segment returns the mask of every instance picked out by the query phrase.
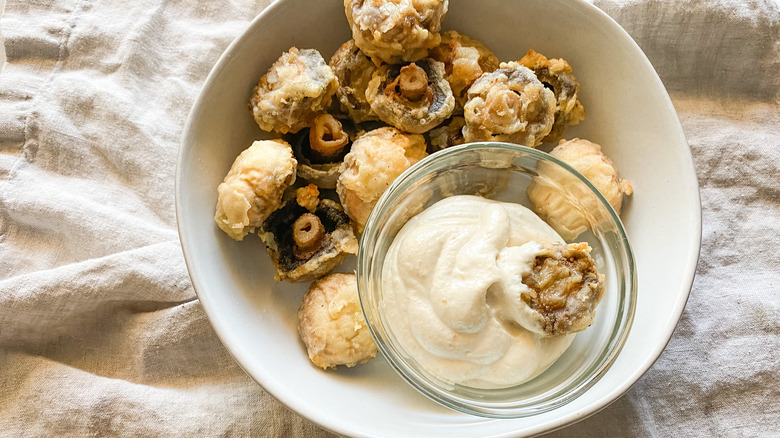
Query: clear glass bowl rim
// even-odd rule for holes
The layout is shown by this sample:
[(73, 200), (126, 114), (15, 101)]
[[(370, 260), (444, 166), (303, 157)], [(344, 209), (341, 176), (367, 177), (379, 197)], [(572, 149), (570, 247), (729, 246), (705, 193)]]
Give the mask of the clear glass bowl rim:
[[(584, 393), (606, 374), (617, 358), (630, 332), (635, 312), (637, 296), (637, 284), (635, 260), (623, 223), (614, 209), (594, 185), (573, 167), (543, 151), (515, 144), (499, 142), (474, 142), (447, 148), (432, 154), (417, 162), (395, 179), (378, 200), (367, 221), (360, 239), (356, 267), (357, 282), (361, 308), (372, 336), (383, 355), (395, 372), (414, 388), (429, 398), (456, 411), (489, 418), (516, 418), (527, 417), (547, 412), (569, 403)], [(551, 162), (563, 168), (587, 186), (605, 208), (617, 232), (622, 256), (627, 270), (625, 283), (619, 287), (625, 292), (619, 299), (617, 330), (613, 332), (607, 347), (600, 357), (594, 370), (573, 383), (531, 404), (509, 401), (504, 403), (484, 402), (463, 398), (429, 384), (406, 366), (405, 361), (391, 350), (377, 333), (367, 308), (365, 294), (369, 293), (366, 280), (370, 270), (374, 247), (380, 230), (377, 224), (389, 206), (418, 180), (437, 168), (440, 163), (457, 155), (469, 152), (491, 149), (530, 156), (534, 160)]]

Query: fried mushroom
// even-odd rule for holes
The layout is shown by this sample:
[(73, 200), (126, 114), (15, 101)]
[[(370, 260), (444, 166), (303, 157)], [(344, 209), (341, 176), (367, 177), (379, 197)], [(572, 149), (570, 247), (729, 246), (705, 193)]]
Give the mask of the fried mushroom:
[(455, 145), (465, 144), (465, 140), (463, 136), (463, 128), (465, 125), (465, 118), (456, 115), (443, 124), (433, 129), (428, 132), (429, 144), (429, 153), (433, 153)]
[(443, 34), (441, 44), (430, 51), (430, 57), (444, 64), (446, 73), (445, 77), (450, 85), (460, 112), (467, 99), (466, 91), (482, 74), (495, 71), (499, 66), (499, 60), (487, 47), (477, 40), (470, 38), (452, 30)]
[(595, 262), (590, 255), (591, 247), (585, 242), (570, 244), (556, 244), (541, 246), (534, 260), (532, 269), (522, 277), (522, 282), (526, 287), (526, 291), (521, 294), (521, 305), (523, 317), (517, 322), (529, 331), (548, 336), (555, 336), (578, 332), (584, 330), (592, 324), (595, 316), (595, 310), (605, 292), (604, 275), (597, 272)]
[(341, 163), (349, 149), (350, 141), (350, 135), (339, 120), (326, 112), (315, 117), (309, 129), (301, 131), (292, 138), (292, 145), (295, 156), (298, 161), (298, 176), (324, 189), (335, 189)]
[(360, 305), (355, 274), (334, 273), (312, 283), (305, 295), (297, 313), (298, 319), (298, 330), (311, 362), (324, 369), (334, 369), (341, 365), (349, 367), (364, 363), (376, 356), (378, 349), (365, 321)]
[(403, 131), (418, 134), (426, 132), (438, 125), (453, 113), (455, 102), (449, 84), (444, 77), (444, 64), (429, 58), (418, 61), (406, 64), (383, 65), (375, 71), (366, 92), (366, 96), (371, 107), (381, 120)]
[(378, 118), (371, 108), (366, 97), (366, 90), (376, 67), (370, 59), (355, 45), (354, 40), (349, 40), (340, 47), (329, 61), (329, 65), (338, 79), (339, 85), (336, 91), (336, 95), (339, 101), (341, 110), (347, 114), (354, 122), (358, 123), (370, 120), (377, 120)]
[(271, 213), (281, 205), (285, 189), (295, 181), (297, 164), (289, 144), (281, 140), (268, 140), (264, 141), (256, 141), (236, 158), (224, 180), (217, 188), (218, 198), (214, 220), (222, 230), (235, 240), (241, 241), (248, 234), (252, 232), (264, 222)]
[(312, 281), (325, 275), (341, 263), (347, 255), (357, 253), (358, 243), (348, 217), (337, 202), (325, 198), (313, 203), (310, 195), (313, 188), (309, 186), (306, 193), (296, 193), (296, 197), (289, 200), (280, 208), (272, 213), (264, 222), (258, 234), (265, 244), (276, 270), (275, 277), (276, 281), (301, 282)]
[(574, 76), (570, 64), (561, 58), (549, 59), (531, 49), (526, 54), (519, 62), (533, 71), (542, 83), (553, 91), (556, 101), (555, 120), (551, 132), (542, 140), (546, 142), (557, 141), (563, 134), (568, 125), (575, 125), (585, 118), (585, 110), (577, 96), (579, 85)]
[(448, 9), (448, 0), (344, 0), (346, 16), (350, 26), (355, 44), (377, 65), (383, 62), (388, 64), (415, 61), (426, 57), (429, 49), (437, 46), (441, 40), (440, 30), (442, 20)]
[(313, 49), (299, 49), (292, 47), (279, 58), (261, 79), (253, 91), (250, 100), (250, 105), (255, 120), (263, 131), (275, 131), (279, 133), (296, 132), (309, 125), (316, 115), (331, 105), (332, 98), (338, 87), (338, 80), (317, 50)]
[(383, 127), (368, 132), (360, 137), (354, 142), (341, 167), (336, 189), (340, 200), (346, 213), (356, 224), (358, 231), (362, 230), (370, 213), (380, 196), (397, 176), (427, 155), (425, 139), (420, 135), (406, 134), (392, 127)]
[(467, 142), (482, 141), (504, 141), (532, 147), (538, 146), (549, 133), (553, 124), (556, 105), (554, 94), (539, 81), (531, 70), (515, 62), (500, 63), (499, 70), (481, 75), (472, 85), (467, 92), (468, 100), (464, 107), (464, 116), (466, 123), (464, 130), (464, 136)]
[[(575, 178), (558, 167), (541, 163), (537, 175), (527, 189), (527, 195), (533, 206), (534, 211), (547, 221), (561, 236), (568, 240), (573, 239), (591, 227), (591, 222), (598, 221), (593, 215), (599, 212), (595, 197), (587, 193), (576, 193), (585, 190), (583, 185), (572, 180)], [(601, 146), (586, 140), (576, 138), (569, 141), (562, 140), (549, 154), (569, 164), (589, 180), (602, 194), (619, 215), (622, 207), (624, 195), (631, 195), (634, 191), (629, 181), (620, 178), (616, 166), (601, 150)]]

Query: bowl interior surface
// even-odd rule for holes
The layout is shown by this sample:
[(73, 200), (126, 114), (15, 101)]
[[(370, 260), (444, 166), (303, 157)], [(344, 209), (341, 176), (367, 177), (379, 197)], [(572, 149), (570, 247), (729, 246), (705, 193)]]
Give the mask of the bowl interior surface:
[(439, 406), (406, 384), (381, 357), (358, 367), (327, 373), (311, 365), (297, 333), (296, 311), (307, 286), (273, 282), (273, 268), (260, 240), (255, 235), (236, 243), (221, 232), (213, 222), (216, 190), (236, 156), (256, 139), (270, 137), (259, 130), (246, 106), (251, 90), (277, 57), (291, 46), (319, 49), (326, 59), (350, 36), (341, 1), (279, 0), (266, 9), (225, 52), (209, 76), (189, 118), (179, 155), (176, 186), (177, 219), (185, 258), (195, 290), (218, 336), (240, 365), (271, 394), (293, 410), (331, 431), (352, 436), (526, 436), (557, 428), (592, 414), (620, 396), (647, 370), (662, 352), (685, 306), (697, 261), (701, 232), (698, 186), (690, 153), (671, 101), (655, 71), (630, 37), (600, 10), (582, 0), (484, 0), (472, 2), (452, 0), (443, 26), (480, 40), (502, 60), (517, 60), (531, 47), (549, 57), (562, 57), (571, 64), (580, 86), (580, 98), (587, 111), (586, 120), (566, 132), (566, 139), (578, 136), (598, 143), (635, 188), (621, 215), (635, 254), (639, 282), (636, 313), (632, 329), (622, 351), (609, 371), (583, 395), (559, 409), (525, 418), (498, 420), (467, 415)]
[[(587, 180), (573, 169), (544, 152), (506, 143), (476, 143), (446, 149), (417, 163), (393, 182), (374, 208), (362, 236), (357, 261), (357, 277), (361, 304), (372, 332), (385, 359), (413, 386), (432, 399), (461, 412), (496, 418), (526, 417), (554, 409), (574, 400), (591, 386), (608, 370), (628, 335), (635, 308), (636, 292), (635, 266), (630, 246), (619, 218), (609, 204)], [(410, 355), (398, 338), (398, 329), (386, 315), (384, 268), (387, 252), (398, 233), (412, 217), (447, 197), (459, 195), (474, 195), (533, 208), (526, 189), (533, 184), (552, 186), (559, 193), (567, 195), (568, 203), (584, 213), (592, 228), (569, 242), (588, 242), (599, 272), (604, 274), (606, 291), (598, 308), (595, 322), (586, 330), (577, 334), (566, 352), (546, 371), (526, 383), (504, 388), (484, 389), (452, 384), (430, 373)]]

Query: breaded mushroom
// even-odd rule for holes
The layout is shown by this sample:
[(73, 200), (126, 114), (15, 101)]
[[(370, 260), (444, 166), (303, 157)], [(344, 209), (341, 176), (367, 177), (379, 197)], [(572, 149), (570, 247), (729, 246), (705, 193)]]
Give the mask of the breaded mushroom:
[(462, 111), (467, 99), (466, 91), (482, 74), (495, 71), (499, 66), (499, 60), (489, 49), (480, 42), (452, 30), (443, 34), (441, 44), (430, 51), (430, 57), (445, 64), (445, 77), (450, 85), (458, 107), (458, 111)]
[(454, 112), (455, 102), (449, 84), (444, 77), (444, 64), (430, 58), (404, 64), (384, 65), (375, 71), (366, 91), (366, 96), (373, 112), (384, 122), (406, 132), (420, 134), (428, 131), (446, 120)]
[(303, 130), (291, 138), (292, 146), (298, 165), (297, 171), (298, 177), (315, 184), (320, 188), (334, 190), (339, 173), (339, 169), (344, 157), (349, 150), (350, 136), (340, 121), (328, 113), (322, 113), (315, 117), (309, 129)]
[(439, 45), (441, 38), (440, 31), (443, 18), (448, 8), (448, 0), (344, 0), (346, 16), (350, 26), (355, 44), (377, 65), (383, 62), (389, 64), (419, 60), (427, 56), (428, 50)]
[[(598, 209), (595, 204), (595, 198), (585, 193), (571, 193), (582, 185), (572, 182), (573, 177), (556, 167), (541, 162), (537, 175), (527, 189), (527, 195), (533, 206), (533, 210), (549, 223), (561, 236), (568, 240), (573, 239), (590, 228)], [(549, 154), (567, 163), (581, 173), (599, 190), (616, 212), (620, 214), (624, 196), (633, 194), (633, 189), (630, 182), (621, 178), (615, 165), (601, 150), (601, 146), (586, 140), (576, 138), (569, 141), (562, 140)]]
[(540, 145), (552, 128), (556, 106), (554, 94), (542, 84), (531, 70), (515, 62), (500, 63), (500, 68), (491, 73), (485, 73), (476, 80), (468, 90), (468, 100), (464, 107), (464, 115), (465, 121), (464, 136), (467, 142), (482, 141), (504, 141), (534, 147)]
[(224, 180), (218, 187), (218, 198), (214, 220), (218, 226), (232, 238), (239, 241), (262, 225), (269, 215), (280, 206), (285, 189), (295, 181), (297, 163), (289, 144), (281, 140), (268, 140), (264, 141), (256, 141), (236, 158)]
[(374, 358), (378, 351), (364, 318), (359, 301), (355, 274), (334, 273), (315, 282), (309, 288), (298, 311), (298, 331), (306, 347), (309, 358), (316, 365), (324, 369), (334, 369), (341, 365), (351, 367)]
[(534, 261), (531, 271), (522, 277), (523, 284), (527, 286), (527, 290), (521, 297), (525, 317), (518, 321), (525, 329), (544, 335), (555, 336), (578, 332), (584, 330), (592, 324), (595, 316), (595, 310), (605, 292), (604, 275), (597, 272), (595, 262), (590, 255), (591, 247), (585, 242), (572, 244), (555, 244), (542, 246)]
[(559, 58), (549, 59), (533, 50), (529, 50), (519, 63), (532, 70), (543, 84), (553, 90), (556, 100), (555, 120), (551, 132), (544, 138), (544, 142), (553, 142), (558, 140), (563, 134), (567, 126), (577, 124), (585, 118), (585, 110), (578, 97), (579, 84), (574, 77), (571, 66), (564, 60)]
[(282, 207), (275, 211), (266, 219), (258, 233), (263, 242), (276, 270), (275, 277), (276, 281), (301, 282), (311, 281), (322, 277), (338, 266), (350, 254), (357, 254), (358, 243), (348, 217), (337, 202), (327, 199), (319, 199), (319, 192), (313, 184), (296, 190), (295, 197), (288, 200)]
[(329, 65), (338, 79), (339, 85), (336, 94), (342, 111), (348, 114), (355, 123), (378, 119), (377, 115), (372, 111), (366, 96), (366, 90), (376, 67), (370, 59), (355, 45), (354, 40), (349, 40), (338, 49), (329, 61)]
[(250, 104), (254, 118), (260, 128), (266, 131), (275, 131), (282, 134), (290, 132), (294, 133), (307, 126), (317, 114), (329, 106), (338, 86), (338, 79), (316, 49), (299, 49), (292, 47), (277, 60), (260, 80), (252, 93)]
[(345, 211), (358, 227), (358, 232), (362, 230), (371, 211), (379, 198), (388, 186), (404, 171), (427, 155), (425, 139), (420, 135), (404, 133), (392, 127), (384, 127), (367, 132), (354, 142), (341, 167), (336, 189)]

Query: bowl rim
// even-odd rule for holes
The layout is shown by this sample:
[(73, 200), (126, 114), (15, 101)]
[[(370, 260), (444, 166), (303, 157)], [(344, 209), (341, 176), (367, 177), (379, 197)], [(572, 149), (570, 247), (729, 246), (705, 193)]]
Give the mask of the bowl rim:
[[(281, 382), (273, 376), (264, 374), (262, 370), (252, 369), (243, 361), (249, 359), (228, 335), (227, 322), (221, 318), (215, 302), (207, 291), (193, 266), (191, 245), (183, 228), (183, 211), (182, 176), (185, 172), (184, 159), (191, 152), (189, 147), (193, 142), (193, 127), (196, 123), (208, 89), (233, 57), (236, 47), (244, 43), (250, 33), (261, 27), (261, 22), (277, 13), (289, 0), (279, 0), (266, 6), (228, 46), (220, 56), (207, 76), (187, 116), (178, 151), (174, 190), (177, 233), (193, 288), (217, 336), (238, 365), (270, 395), (297, 413), (329, 431), (346, 435), (363, 434), (350, 423), (307, 408), (302, 399), (288, 393)], [(656, 72), (649, 85), (662, 90), (660, 98), (675, 122), (671, 128), (687, 151), (681, 155), (684, 165), (691, 170), (688, 190), (697, 213), (692, 228), (694, 241), (685, 257), (686, 264), (680, 268), (683, 281), (675, 287), (678, 291), (674, 305), (670, 310), (665, 324), (657, 327), (658, 340), (653, 347), (646, 350), (647, 358), (640, 362), (622, 379), (622, 383), (605, 392), (597, 399), (585, 406), (558, 416), (548, 421), (523, 426), (522, 431), (516, 429), (490, 432), (491, 437), (515, 437), (519, 434), (530, 435), (549, 432), (563, 428), (596, 414), (620, 398), (652, 367), (668, 344), (689, 298), (701, 249), (702, 225), (701, 201), (695, 165), (681, 124), (670, 97)], [(572, 0), (570, 4), (587, 11), (618, 36), (632, 49), (645, 69), (655, 70), (645, 54), (629, 34), (611, 17), (587, 0)]]
[[(633, 324), (637, 299), (637, 273), (634, 254), (624, 226), (618, 214), (598, 189), (584, 176), (569, 164), (541, 150), (511, 143), (495, 141), (478, 141), (450, 147), (431, 154), (411, 166), (399, 175), (382, 194), (369, 215), (359, 242), (356, 266), (358, 293), (362, 312), (372, 336), (384, 357), (398, 375), (418, 391), (439, 404), (464, 413), (490, 418), (523, 418), (551, 411), (575, 400), (602, 378), (615, 362), (627, 339)], [(591, 366), (591, 372), (578, 379), (576, 384), (528, 407), (518, 407), (509, 402), (502, 403), (471, 400), (456, 396), (428, 382), (427, 378), (421, 377), (396, 350), (404, 349), (395, 345), (388, 346), (377, 332), (373, 316), (380, 317), (380, 310), (369, 311), (367, 295), (371, 294), (367, 282), (372, 266), (382, 270), (382, 266), (374, 264), (374, 246), (381, 230), (380, 224), (383, 213), (390, 211), (387, 206), (410, 189), (414, 183), (439, 170), (430, 168), (447, 158), (453, 160), (458, 156), (477, 151), (505, 151), (520, 157), (529, 157), (536, 163), (549, 162), (562, 168), (582, 182), (606, 210), (617, 234), (617, 241), (626, 263), (626, 279), (620, 287), (627, 286), (624, 296), (619, 297), (619, 302), (625, 301), (625, 305), (617, 309), (617, 319), (612, 325), (618, 330), (605, 346), (595, 367)]]

